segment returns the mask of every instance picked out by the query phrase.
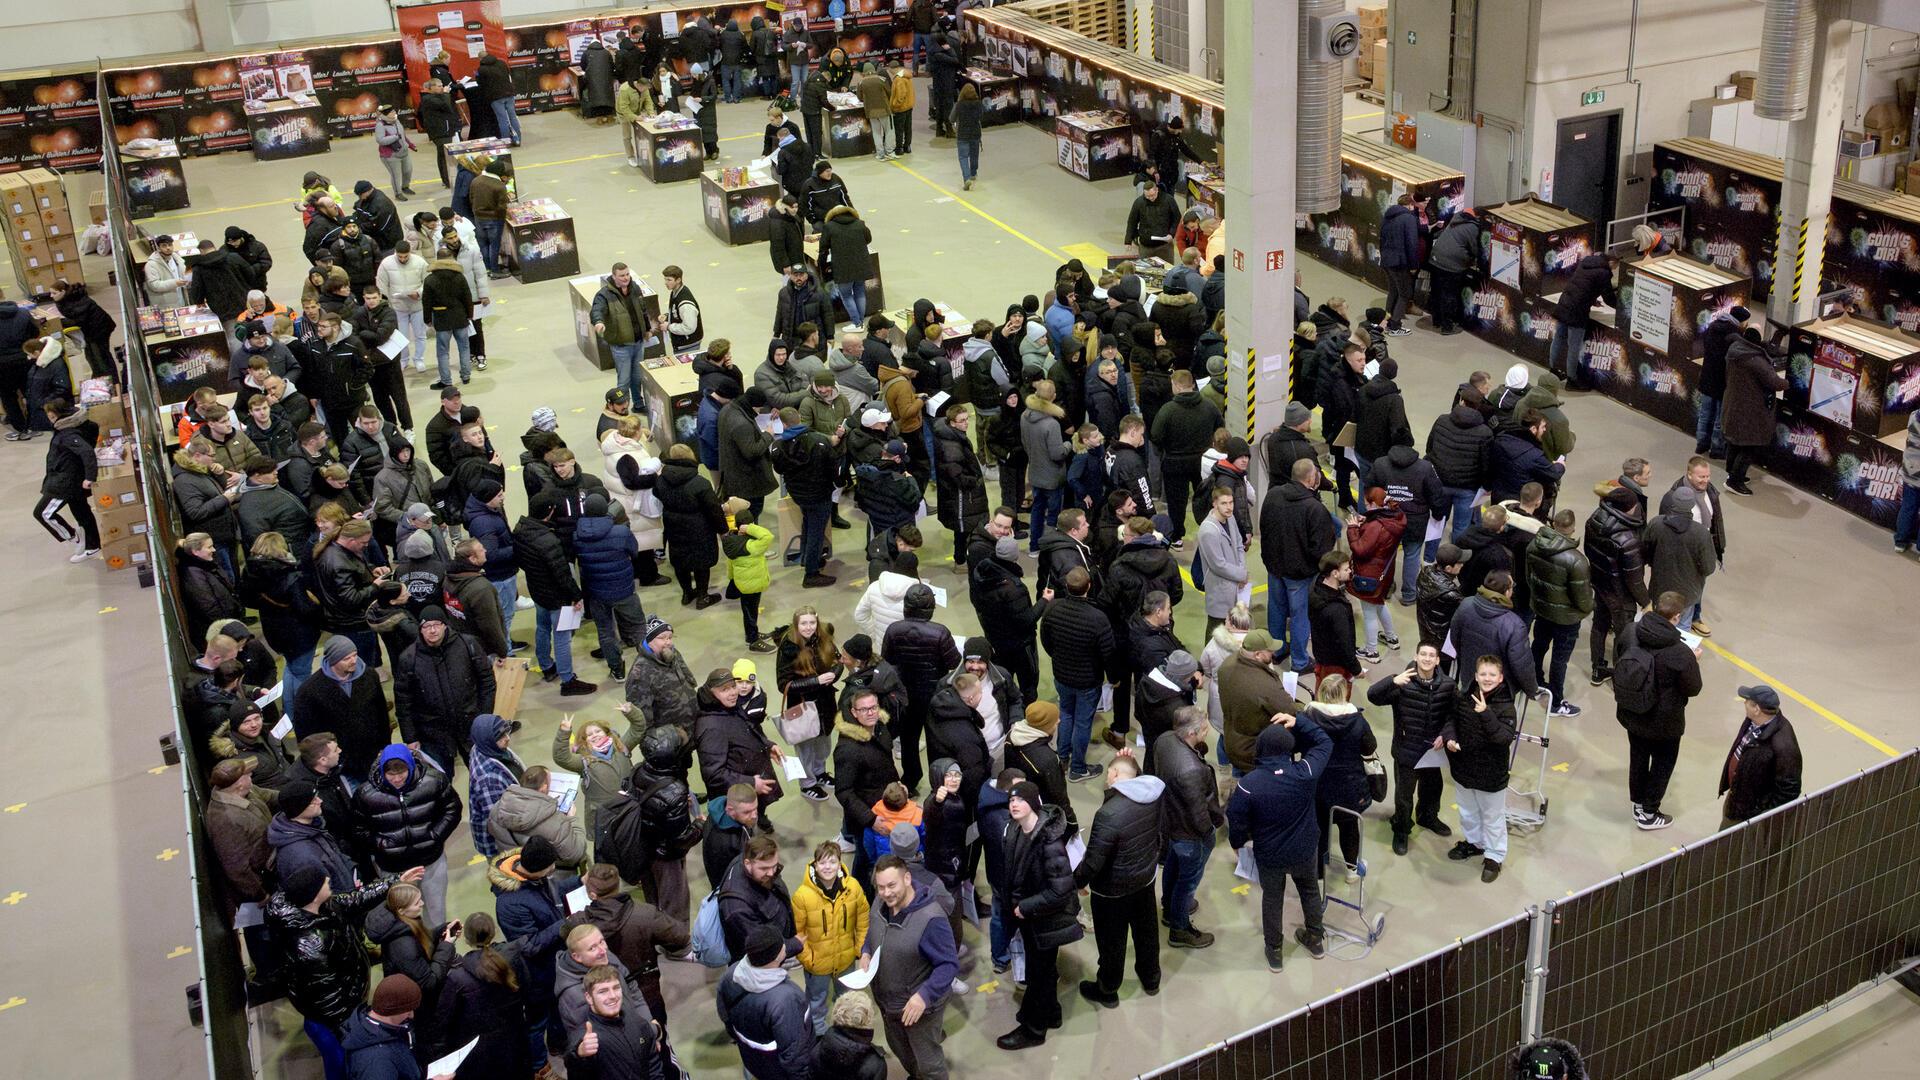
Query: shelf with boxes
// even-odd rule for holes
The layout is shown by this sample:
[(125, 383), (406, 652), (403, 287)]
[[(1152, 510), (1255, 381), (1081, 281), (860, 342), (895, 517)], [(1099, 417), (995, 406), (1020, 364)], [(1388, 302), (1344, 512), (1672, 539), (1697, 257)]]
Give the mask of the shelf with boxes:
[(0, 213), (5, 216), (0, 228), (4, 231), (18, 285), (26, 295), (44, 294), (56, 279), (81, 280), (78, 235), (60, 176), (49, 170), (36, 168), (0, 176)]

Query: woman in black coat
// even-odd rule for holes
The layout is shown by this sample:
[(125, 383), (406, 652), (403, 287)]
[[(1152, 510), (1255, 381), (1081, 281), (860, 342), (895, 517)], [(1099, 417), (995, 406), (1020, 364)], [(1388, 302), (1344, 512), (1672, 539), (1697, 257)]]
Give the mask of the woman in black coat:
[(669, 449), (654, 489), (663, 507), (663, 534), (668, 550), (668, 559), (681, 586), (683, 607), (690, 604), (703, 609), (720, 602), (720, 595), (709, 592), (710, 573), (719, 560), (718, 536), (727, 531), (725, 516), (711, 483), (700, 474), (690, 446), (678, 443)]
[(414, 1045), (423, 1055), (441, 1044), (434, 1024), (443, 987), (457, 960), (455, 941), (459, 936), (457, 922), (432, 927), (424, 923), (425, 913), (421, 891), (415, 884), (399, 883), (392, 886), (383, 905), (368, 913), (365, 922), (366, 934), (380, 949), (384, 975), (402, 974), (414, 980), (422, 994), (413, 1022)]
[(1020, 935), (1026, 957), (1027, 988), (1017, 1013), (1018, 1026), (997, 1040), (1001, 1049), (1016, 1050), (1044, 1044), (1048, 1031), (1063, 1024), (1058, 997), (1058, 950), (1084, 936), (1078, 920), (1079, 901), (1071, 864), (1065, 847), (1070, 831), (1062, 806), (1042, 803), (1039, 788), (1029, 780), (1014, 784), (1009, 799), (1010, 820), (1005, 836), (1008, 893), (1006, 909)]
[(287, 658), (288, 683), (283, 694), (290, 702), (300, 683), (311, 673), (315, 648), (321, 633), (320, 610), (302, 566), (290, 551), (287, 540), (277, 532), (268, 532), (256, 537), (238, 582), (238, 593), (245, 605), (259, 611), (261, 633), (274, 651)]
[(117, 327), (115, 320), (88, 295), (85, 284), (59, 279), (51, 288), (50, 293), (64, 322), (80, 328), (83, 334), (90, 371), (95, 376), (113, 375), (115, 369), (110, 347), (111, 338)]
[(233, 579), (219, 560), (213, 538), (205, 533), (192, 533), (179, 541), (175, 551), (176, 569), (189, 642), (205, 643), (208, 629), (216, 622), (245, 618), (245, 609), (240, 603)]
[(422, 1055), (430, 1060), (478, 1038), (478, 1044), (458, 1072), (462, 1080), (524, 1080), (534, 1072), (532, 1057), (545, 1057), (545, 1048), (529, 1036), (527, 993), (534, 987), (532, 975), (515, 942), (494, 943), (499, 933), (494, 918), (485, 912), (474, 912), (463, 921), (463, 936), (471, 949), (448, 974), (439, 999), (435, 1024), (442, 1041), (431, 1053)]
[(966, 538), (987, 521), (990, 509), (983, 471), (969, 438), (973, 415), (969, 405), (956, 405), (946, 415), (934, 421), (935, 470), (938, 520), (955, 534), (956, 566), (965, 566), (964, 549)]
[(1316, 702), (1305, 709), (1333, 741), (1332, 753), (1316, 789), (1316, 807), (1320, 822), (1318, 849), (1321, 864), (1326, 865), (1331, 831), (1337, 826), (1349, 882), (1357, 880), (1364, 868), (1359, 859), (1359, 819), (1346, 814), (1334, 815), (1335, 807), (1362, 813), (1372, 802), (1363, 760), (1377, 751), (1377, 740), (1364, 714), (1350, 702), (1351, 684), (1343, 677), (1330, 675), (1321, 679), (1316, 688)]

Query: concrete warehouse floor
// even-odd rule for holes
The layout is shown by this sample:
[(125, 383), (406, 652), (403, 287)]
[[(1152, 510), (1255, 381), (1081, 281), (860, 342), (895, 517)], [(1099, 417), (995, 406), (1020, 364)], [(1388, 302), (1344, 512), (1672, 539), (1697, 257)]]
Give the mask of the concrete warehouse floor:
[[(1202, 887), (1198, 924), (1220, 936), (1209, 951), (1162, 950), (1168, 992), (1147, 999), (1129, 976), (1120, 1010), (1097, 1010), (1072, 993), (1093, 968), (1092, 941), (1070, 948), (1061, 962), (1066, 1026), (1040, 1050), (1008, 1055), (990, 1043), (1013, 1025), (1012, 984), (993, 980), (980, 937), (966, 975), (977, 987), (947, 1010), (948, 1055), (964, 1077), (1129, 1076), (1245, 1030), (1520, 911), (1528, 903), (1587, 885), (1711, 833), (1718, 821), (1714, 777), (1742, 713), (1733, 688), (1764, 677), (1781, 689), (1805, 751), (1810, 790), (1916, 740), (1904, 669), (1915, 655), (1901, 619), (1920, 599), (1913, 563), (1889, 552), (1886, 533), (1760, 473), (1757, 496), (1728, 506), (1728, 562), (1706, 592), (1713, 635), (1668, 806), (1675, 828), (1655, 835), (1632, 829), (1625, 791), (1624, 741), (1605, 690), (1588, 690), (1584, 643), (1567, 680), (1585, 715), (1556, 725), (1547, 786), (1554, 812), (1544, 831), (1514, 838), (1506, 873), (1490, 887), (1422, 832), (1407, 859), (1390, 855), (1385, 807), (1368, 813), (1371, 902), (1389, 917), (1386, 936), (1367, 959), (1312, 961), (1291, 946), (1285, 973), (1269, 975), (1258, 954), (1258, 900), (1233, 877), (1227, 853), (1217, 855)], [(190, 941), (177, 772), (150, 775), (164, 718), (154, 595), (97, 565), (71, 567), (29, 516), (45, 442), (0, 449), (0, 537), (26, 567), (0, 602), (11, 627), (0, 668), (16, 687), (53, 676), (58, 690), (21, 699), (0, 743), (17, 776), (0, 805), (0, 1030), (23, 1074), (151, 1075), (204, 1069), (200, 1035), (186, 1026), (178, 990), (192, 979)], [(1065, 257), (1117, 248), (1132, 190), (1125, 180), (1089, 185), (1056, 167), (1052, 137), (1022, 125), (988, 132), (979, 187), (960, 194), (952, 145), (921, 129), (905, 162), (843, 161), (841, 171), (876, 237), (891, 307), (937, 298), (972, 317), (998, 318), (1008, 303), (1045, 290)], [(655, 187), (623, 163), (617, 131), (551, 113), (523, 119), (528, 141), (515, 155), (524, 193), (555, 197), (576, 216), (584, 272), (624, 260), (653, 281), (668, 262), (684, 266), (713, 336), (732, 338), (743, 369), (760, 362), (778, 281), (762, 247), (725, 248), (701, 226), (698, 184)], [(498, 281), (487, 370), (466, 389), (504, 448), (513, 446), (535, 406), (554, 407), (564, 435), (584, 453), (608, 379), (578, 354), (564, 281), (525, 286)], [(229, 223), (251, 230), (275, 251), (275, 295), (294, 297), (304, 265), (292, 201), (306, 169), (325, 171), (343, 189), (362, 177), (385, 183), (370, 140), (348, 140), (324, 158), (265, 164), (234, 154), (188, 161), (193, 208), (145, 224), (215, 236)], [(1883, 989), (1738, 1075), (1768, 1078), (1907, 1075), (1920, 1035), (1904, 991)], [(1631, 454), (1653, 459), (1662, 489), (1682, 472), (1690, 438), (1599, 396), (1575, 395), (1566, 406), (1580, 441), (1569, 461), (1566, 504), (1586, 514), (1592, 487)], [(1418, 438), (1447, 405), (1453, 386), (1474, 368), (1503, 373), (1513, 359), (1465, 335), (1444, 339), (1424, 329), (1392, 343)], [(712, 1011), (713, 972), (671, 963), (665, 976), (677, 1047), (696, 1076), (726, 1076), (738, 1062)], [(575, 665), (603, 688), (596, 699), (560, 699), (556, 687), (532, 686), (523, 705), (523, 757), (539, 764), (561, 715), (609, 715), (620, 696), (582, 636)], [(642, 591), (643, 603), (672, 622), (696, 672), (746, 656), (730, 604), (694, 619), (668, 588)], [(796, 603), (815, 603), (848, 634), (864, 568), (843, 558), (837, 588), (802, 592), (796, 571), (776, 572), (762, 625), (779, 626)], [(319, 1064), (284, 1003), (259, 1018), (266, 1076), (317, 1077)], [(792, 883), (812, 844), (833, 834), (838, 809), (790, 797), (773, 813)], [(451, 843), (453, 914), (493, 907), (464, 824)], [(751, 102), (720, 110), (725, 163), (741, 164), (757, 150), (764, 112)], [(1374, 303), (1374, 288), (1303, 260), (1307, 293)], [(945, 529), (928, 528), (927, 578), (964, 598)], [(407, 214), (447, 201), (423, 157)], [(1204, 612), (1194, 599), (1176, 609), (1179, 636), (1198, 651)], [(408, 378), (419, 424), (435, 409), (431, 369)], [(978, 631), (975, 614), (960, 600), (940, 614), (958, 635)], [(1101, 799), (1097, 782), (1072, 789), (1084, 821)], [(1379, 120), (1350, 103), (1350, 123), (1369, 128)], [(525, 509), (521, 486), (510, 483), (512, 512)], [(1408, 641), (1412, 609), (1395, 609)]]

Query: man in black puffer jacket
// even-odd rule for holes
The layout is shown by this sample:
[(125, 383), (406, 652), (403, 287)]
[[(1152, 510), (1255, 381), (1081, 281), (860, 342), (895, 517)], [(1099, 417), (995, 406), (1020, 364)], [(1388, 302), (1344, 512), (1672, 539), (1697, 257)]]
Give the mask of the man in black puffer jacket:
[(1090, 905), (1098, 951), (1097, 978), (1080, 982), (1079, 992), (1086, 999), (1109, 1008), (1117, 1007), (1129, 931), (1134, 941), (1135, 971), (1144, 992), (1155, 993), (1160, 983), (1159, 936), (1155, 920), (1154, 883), (1164, 839), (1162, 796), (1167, 786), (1159, 777), (1142, 775), (1139, 764), (1129, 755), (1116, 756), (1107, 768), (1105, 797), (1091, 824), (1085, 854), (1075, 872), (1075, 884), (1091, 891)]
[(1318, 464), (1309, 458), (1294, 461), (1292, 478), (1276, 491), (1271, 491), (1262, 507), (1259, 528), (1263, 562), (1268, 575), (1267, 630), (1276, 642), (1289, 642), (1293, 671), (1302, 673), (1311, 667), (1310, 652), (1309, 600), (1320, 558), (1335, 548), (1341, 532), (1317, 493), (1321, 477)]
[(1057, 595), (1040, 620), (1040, 642), (1053, 663), (1054, 681), (1060, 704), (1061, 723), (1055, 747), (1069, 756), (1068, 779), (1076, 783), (1091, 778), (1095, 772), (1086, 765), (1086, 752), (1101, 688), (1114, 669), (1117, 649), (1112, 618), (1089, 598), (1090, 578), (1077, 567), (1067, 573), (1062, 583), (1065, 595)]
[(421, 766), (406, 745), (393, 744), (381, 753), (366, 782), (353, 793), (354, 831), (362, 862), (369, 862), (382, 875), (396, 875), (418, 866), (426, 869), (420, 885), (426, 908), (424, 921), (434, 926), (444, 924), (448, 868), (444, 856), (444, 846), (462, 819), (463, 807), (444, 774)]
[(1487, 448), (1495, 435), (1483, 413), (1457, 395), (1450, 412), (1436, 419), (1429, 431), (1425, 453), (1439, 477), (1451, 506), (1452, 522), (1447, 539), (1457, 541), (1466, 528), (1472, 513), (1472, 501), (1485, 480)]
[[(367, 913), (383, 902), (393, 881), (382, 880), (345, 892), (333, 892), (318, 868), (306, 868), (282, 877), (281, 887), (267, 897), (265, 921), (285, 948), (288, 962), (284, 972), (289, 999), (304, 1018), (335, 1032), (368, 997), (369, 968), (361, 921)], [(408, 883), (422, 882), (418, 867), (399, 879)]]
[[(1315, 397), (1322, 410), (1321, 424), (1323, 436), (1331, 446), (1349, 422), (1357, 424), (1360, 418), (1360, 389), (1365, 380), (1362, 374), (1367, 358), (1367, 348), (1351, 340), (1342, 350), (1342, 362), (1326, 367), (1316, 387)], [(1357, 505), (1348, 480), (1357, 473), (1357, 467), (1342, 452), (1334, 452), (1334, 458), (1338, 503), (1342, 509), (1353, 509)]]
[(1671, 818), (1659, 809), (1673, 772), (1686, 726), (1685, 705), (1704, 688), (1698, 662), (1699, 646), (1689, 647), (1680, 636), (1679, 626), (1689, 607), (1682, 595), (1668, 591), (1656, 598), (1653, 610), (1642, 615), (1622, 636), (1621, 651), (1650, 654), (1652, 706), (1643, 710), (1629, 709), (1625, 703), (1617, 703), (1616, 718), (1627, 731), (1629, 746), (1629, 790), (1636, 826), (1643, 830), (1659, 830), (1671, 824)]
[(616, 865), (623, 880), (642, 884), (647, 901), (678, 922), (685, 923), (691, 906), (684, 859), (703, 838), (706, 817), (690, 816), (696, 805), (687, 782), (692, 750), (687, 734), (675, 724), (660, 724), (649, 728), (640, 740), (641, 761), (615, 800), (597, 814), (597, 856)]
[(1375, 375), (1362, 385), (1358, 393), (1358, 415), (1354, 417), (1357, 427), (1354, 449), (1361, 462), (1362, 480), (1369, 486), (1375, 486), (1370, 477), (1372, 464), (1394, 447), (1414, 445), (1401, 390), (1394, 381), (1398, 373), (1398, 363), (1390, 357), (1379, 362)]
[(910, 794), (915, 794), (924, 770), (920, 757), (920, 740), (932, 698), (942, 678), (960, 662), (960, 653), (949, 629), (932, 620), (935, 603), (931, 587), (916, 583), (905, 594), (902, 618), (888, 626), (881, 645), (881, 656), (896, 669), (908, 692), (908, 703), (902, 715), (893, 719), (891, 728), (899, 741), (902, 779)]
[(368, 562), (367, 550), (372, 538), (370, 525), (363, 521), (351, 520), (342, 526), (338, 534), (315, 559), (314, 581), (326, 629), (334, 633), (353, 636), (368, 666), (378, 666), (377, 644), (369, 630), (366, 613), (374, 598), (374, 569)]
[(1187, 705), (1176, 712), (1173, 729), (1159, 736), (1153, 746), (1153, 774), (1165, 783), (1162, 823), (1167, 871), (1163, 881), (1162, 919), (1170, 926), (1168, 942), (1174, 948), (1204, 948), (1212, 944), (1214, 936), (1191, 926), (1191, 903), (1216, 840), (1217, 829), (1226, 821), (1220, 801), (1217, 775), (1205, 752), (1205, 741), (1211, 731), (1205, 709)]
[(1287, 404), (1282, 424), (1262, 439), (1261, 451), (1266, 471), (1266, 482), (1269, 489), (1281, 487), (1291, 481), (1294, 462), (1301, 460), (1318, 461), (1318, 454), (1309, 437), (1312, 421), (1312, 409), (1298, 400)]
[(994, 654), (1002, 659), (1026, 700), (1035, 699), (1039, 675), (1036, 648), (1037, 626), (1050, 602), (1043, 593), (1037, 600), (1030, 595), (1023, 580), (1023, 568), (1019, 565), (1018, 542), (1011, 533), (995, 539), (994, 553), (969, 558), (969, 592), (984, 635)]
[(1618, 643), (1636, 612), (1650, 605), (1641, 537), (1646, 524), (1634, 491), (1623, 487), (1611, 488), (1584, 525), (1584, 550), (1590, 564), (1594, 609), (1590, 639), (1592, 684), (1597, 686), (1610, 679), (1613, 654), (1606, 649), (1609, 635)]
[(529, 512), (516, 523), (511, 538), (517, 564), (525, 574), (528, 596), (535, 602), (538, 618), (535, 653), (545, 681), (562, 681), (562, 695), (579, 696), (594, 693), (596, 686), (575, 679), (571, 650), (573, 631), (553, 630), (562, 607), (584, 605), (584, 599), (561, 539), (551, 524), (555, 516), (556, 500), (544, 491), (530, 500)]
[(1368, 486), (1384, 488), (1389, 500), (1399, 506), (1407, 518), (1401, 541), (1402, 563), (1399, 584), (1401, 604), (1413, 604), (1416, 598), (1417, 580), (1423, 554), (1437, 549), (1440, 540), (1425, 540), (1429, 521), (1438, 518), (1444, 520), (1450, 505), (1446, 489), (1432, 463), (1420, 457), (1411, 445), (1398, 445), (1372, 463)]
[(494, 712), (495, 680), (490, 662), (475, 636), (454, 632), (444, 607), (430, 603), (419, 615), (419, 639), (402, 653), (395, 666), (393, 685), (396, 711), (403, 741), (418, 748), (440, 772), (451, 773), (456, 755), (463, 761), (468, 757), (471, 722), (476, 715)]
[(1433, 742), (1454, 713), (1458, 685), (1441, 671), (1439, 645), (1423, 641), (1407, 669), (1390, 679), (1378, 679), (1371, 684), (1366, 695), (1372, 704), (1391, 706), (1393, 721), (1391, 752), (1394, 764), (1394, 812), (1391, 820), (1394, 854), (1405, 856), (1412, 827), (1417, 824), (1443, 838), (1451, 835), (1451, 829), (1438, 816), (1442, 784), (1442, 771), (1437, 765), (1421, 769), (1418, 764), (1433, 748)]

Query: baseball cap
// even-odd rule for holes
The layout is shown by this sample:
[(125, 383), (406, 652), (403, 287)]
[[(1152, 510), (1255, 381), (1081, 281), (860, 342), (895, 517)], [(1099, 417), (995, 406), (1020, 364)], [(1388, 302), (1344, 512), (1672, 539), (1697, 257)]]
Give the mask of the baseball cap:
[(608, 404), (616, 404), (627, 403), (630, 399), (630, 395), (625, 389), (619, 388), (615, 388), (607, 391), (605, 395), (605, 402)]
[(1275, 649), (1275, 643), (1267, 631), (1260, 629), (1255, 629), (1248, 632), (1242, 643), (1243, 650), (1248, 652), (1261, 651), (1270, 651)]
[(1768, 712), (1778, 712), (1780, 708), (1780, 699), (1778, 693), (1771, 687), (1764, 684), (1737, 688), (1738, 697), (1751, 701)]

